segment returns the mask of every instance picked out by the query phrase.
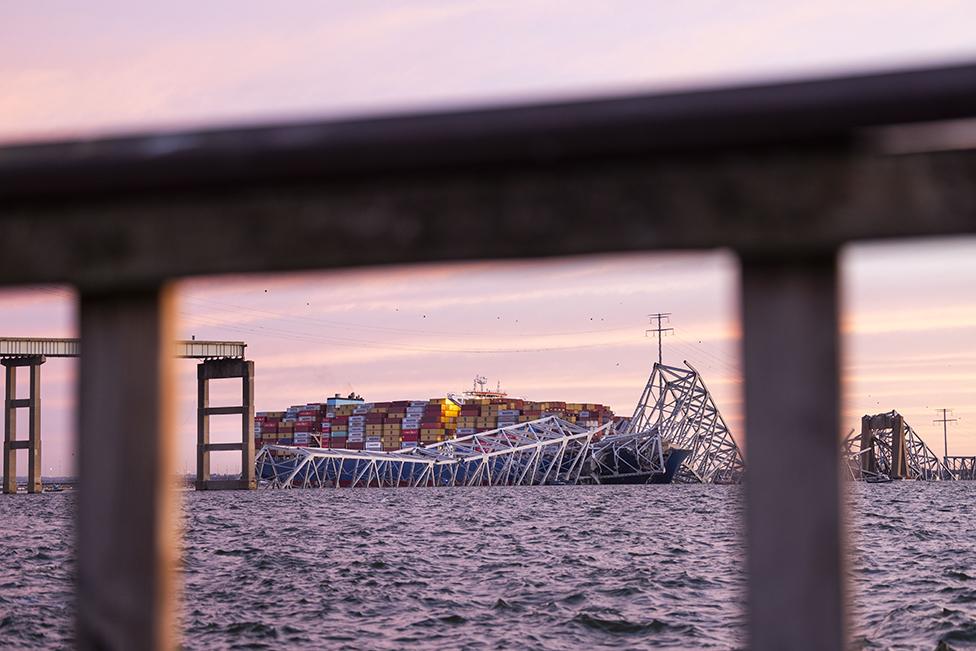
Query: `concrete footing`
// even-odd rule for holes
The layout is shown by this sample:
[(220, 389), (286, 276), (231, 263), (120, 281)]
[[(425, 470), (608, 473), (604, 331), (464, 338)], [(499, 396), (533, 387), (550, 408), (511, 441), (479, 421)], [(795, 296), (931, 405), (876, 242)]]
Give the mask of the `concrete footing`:
[[(4, 430), (3, 449), (3, 493), (17, 493), (17, 450), (24, 449), (28, 450), (28, 479), (27, 492), (39, 494), (42, 490), (41, 470), (40, 379), (40, 366), (47, 360), (43, 355), (5, 358), (0, 361), (5, 368)], [(17, 372), (19, 367), (29, 367), (29, 392), (27, 398), (17, 399)], [(21, 408), (28, 409), (28, 437), (22, 441), (17, 438), (17, 410)]]
[[(196, 490), (252, 490), (256, 488), (255, 466), (253, 384), (254, 380), (254, 362), (240, 359), (209, 359), (198, 364), (197, 465)], [(210, 480), (210, 452), (241, 450), (242, 472), (239, 480)], [(209, 407), (209, 380), (240, 378), (242, 382), (242, 400), (240, 406)], [(241, 414), (241, 443), (210, 443), (209, 419), (212, 415)]]

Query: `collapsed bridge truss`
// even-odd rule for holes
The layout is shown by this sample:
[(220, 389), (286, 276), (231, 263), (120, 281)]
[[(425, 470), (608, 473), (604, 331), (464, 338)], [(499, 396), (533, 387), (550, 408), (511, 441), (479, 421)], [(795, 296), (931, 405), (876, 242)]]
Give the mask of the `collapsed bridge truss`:
[(844, 440), (842, 448), (844, 462), (851, 480), (888, 481), (896, 479), (935, 480), (951, 480), (955, 478), (951, 471), (925, 443), (897, 411), (863, 416), (861, 432), (851, 431)]
[(656, 363), (633, 415), (622, 429), (624, 433), (632, 435), (643, 434), (645, 439), (659, 439), (665, 447), (689, 451), (675, 477), (675, 481), (695, 483), (736, 483), (741, 482), (745, 466), (742, 454), (697, 370), (685, 361), (686, 368), (674, 367)]
[(701, 483), (738, 483), (745, 469), (742, 455), (697, 371), (693, 367), (681, 368), (655, 364), (633, 417), (615, 427), (610, 423), (588, 429), (553, 416), (418, 447), (391, 452), (267, 445), (256, 455), (257, 476), (271, 488), (316, 487), (476, 486), (599, 483), (641, 483), (671, 480)]
[(367, 451), (279, 446), (264, 446), (256, 460), (258, 476), (274, 488), (350, 487), (499, 486), (579, 483), (589, 471), (590, 447), (593, 441), (610, 431), (611, 423), (595, 428), (585, 428), (552, 416), (433, 444), (394, 452)]

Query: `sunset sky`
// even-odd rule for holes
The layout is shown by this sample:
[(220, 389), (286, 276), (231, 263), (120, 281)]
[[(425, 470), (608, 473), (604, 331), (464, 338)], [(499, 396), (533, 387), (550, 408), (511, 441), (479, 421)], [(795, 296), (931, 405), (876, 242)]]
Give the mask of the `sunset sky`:
[[(725, 2), (520, 2), (292, 2), (287, 9), (258, 2), (173, 2), (139, 6), (137, 15), (123, 2), (8, 4), (0, 11), (0, 142), (225, 123), (253, 122), (623, 92), (976, 59), (976, 6), (962, 1), (823, 2), (801, 7), (770, 1), (732, 8)], [(180, 334), (184, 337), (245, 340), (257, 368), (257, 408), (274, 409), (354, 390), (373, 400), (432, 397), (468, 388), (475, 374), (485, 374), (519, 397), (609, 403), (619, 414), (632, 411), (657, 350), (644, 333), (648, 312), (672, 311), (675, 335), (664, 340), (666, 362), (690, 361), (702, 372), (735, 435), (743, 441), (737, 330), (737, 262), (729, 253), (594, 256), (560, 261), (421, 266), (317, 274), (199, 279), (180, 284)], [(961, 239), (852, 247), (844, 253), (845, 430), (857, 426), (860, 414), (897, 409), (941, 453), (941, 430), (934, 409), (950, 406), (961, 420), (950, 429), (950, 453), (976, 453), (976, 241)], [(69, 287), (0, 290), (0, 336), (71, 336), (76, 334), (73, 295)], [(73, 470), (74, 360), (50, 360), (43, 370), (44, 471), (58, 475)], [(194, 364), (180, 361), (180, 467), (193, 467)], [(231, 400), (223, 388), (214, 398)]]

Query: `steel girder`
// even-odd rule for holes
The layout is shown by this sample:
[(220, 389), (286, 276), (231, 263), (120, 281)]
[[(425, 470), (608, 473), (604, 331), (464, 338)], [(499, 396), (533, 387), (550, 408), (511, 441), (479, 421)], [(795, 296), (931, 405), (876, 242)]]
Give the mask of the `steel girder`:
[(552, 416), (420, 447), (388, 452), (282, 446), (264, 446), (256, 458), (258, 476), (274, 488), (343, 486), (390, 487), (573, 484), (590, 478), (583, 473), (589, 468), (592, 441), (610, 431), (611, 424), (588, 429)]
[(687, 368), (673, 367), (655, 363), (650, 376), (632, 417), (623, 426), (622, 432), (631, 435), (643, 434), (651, 438), (659, 438), (666, 451), (671, 447), (690, 451), (675, 477), (675, 481), (702, 483), (737, 483), (741, 481), (745, 467), (742, 454), (697, 370), (685, 361)]
[[(887, 481), (900, 478), (920, 480), (952, 480), (956, 478), (951, 471), (926, 444), (897, 411), (863, 417), (861, 432), (851, 431), (843, 441), (842, 454), (850, 479), (872, 481)], [(899, 433), (900, 429), (904, 435), (903, 440)], [(899, 450), (904, 449), (903, 456)]]

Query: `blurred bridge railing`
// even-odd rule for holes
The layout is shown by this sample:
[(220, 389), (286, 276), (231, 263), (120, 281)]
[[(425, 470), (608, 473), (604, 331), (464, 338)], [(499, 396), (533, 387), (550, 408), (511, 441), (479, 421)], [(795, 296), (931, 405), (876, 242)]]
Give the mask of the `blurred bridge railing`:
[[(845, 645), (843, 527), (839, 506), (839, 424), (837, 252), (845, 242), (862, 239), (971, 233), (976, 230), (976, 156), (958, 137), (976, 111), (976, 65), (747, 87), (392, 117), (0, 147), (0, 284), (72, 283), (80, 292), (79, 442), (80, 446), (78, 625), (80, 646), (87, 648), (170, 648), (177, 644), (177, 493), (171, 489), (173, 440), (171, 356), (162, 353), (173, 338), (169, 280), (185, 276), (450, 260), (555, 256), (620, 251), (728, 247), (739, 253), (749, 475), (747, 486), (750, 647), (758, 649), (839, 649)], [(128, 427), (134, 412), (145, 427)]]

